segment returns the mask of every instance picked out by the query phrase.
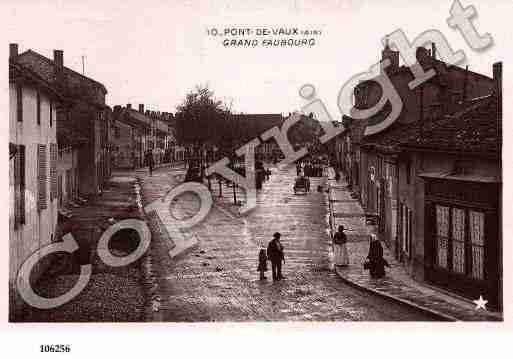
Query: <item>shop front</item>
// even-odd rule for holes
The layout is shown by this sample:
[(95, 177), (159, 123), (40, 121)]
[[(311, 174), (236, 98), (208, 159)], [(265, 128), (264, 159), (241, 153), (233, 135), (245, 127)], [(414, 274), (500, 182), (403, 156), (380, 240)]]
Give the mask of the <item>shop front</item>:
[(496, 179), (489, 177), (445, 175), (440, 173), (425, 173), (420, 175), (425, 185), (425, 221), (424, 225), (425, 251), (425, 277), (426, 281), (474, 300), (482, 296), (492, 308), (501, 308), (501, 262), (500, 195), (501, 185)]

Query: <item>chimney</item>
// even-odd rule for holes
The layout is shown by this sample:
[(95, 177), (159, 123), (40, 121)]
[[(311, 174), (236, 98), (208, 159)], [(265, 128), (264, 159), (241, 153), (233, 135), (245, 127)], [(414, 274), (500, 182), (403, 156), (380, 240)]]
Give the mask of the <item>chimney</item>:
[(431, 47), (432, 47), (431, 51), (432, 57), (435, 61), (436, 59), (436, 44), (433, 42), (432, 41)]
[(493, 77), (495, 84), (495, 89), (497, 104), (497, 116), (500, 121), (502, 118), (502, 62), (497, 62), (493, 64)]
[(130, 103), (127, 103), (126, 107), (127, 109), (131, 109), (132, 108)]
[(139, 112), (143, 114), (144, 114), (144, 104), (139, 104)]
[(429, 50), (423, 47), (418, 47), (416, 51), (416, 57), (418, 62), (422, 65), (426, 64), (428, 59), (430, 56)]
[(382, 51), (382, 56), (381, 61), (387, 59), (391, 62), (390, 63), (387, 68), (386, 67), (387, 72), (394, 73), (399, 67), (399, 51), (394, 51), (390, 48), (388, 43), (388, 39), (387, 38), (385, 47)]
[(10, 44), (9, 45), (9, 58), (12, 59), (18, 56), (18, 44), (16, 43), (12, 43)]
[(464, 104), (466, 100), (467, 96), (468, 78), (469, 76), (468, 65), (466, 65), (464, 79), (463, 83), (462, 96), (462, 104)]
[(54, 58), (54, 62), (57, 70), (62, 70), (63, 68), (63, 50), (54, 50), (53, 52)]

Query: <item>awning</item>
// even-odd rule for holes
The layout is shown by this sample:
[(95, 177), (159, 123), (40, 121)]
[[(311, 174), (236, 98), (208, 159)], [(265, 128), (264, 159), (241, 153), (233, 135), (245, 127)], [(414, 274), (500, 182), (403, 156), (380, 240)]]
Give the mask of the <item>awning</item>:
[(496, 176), (487, 176), (476, 174), (456, 174), (449, 172), (421, 172), (418, 176), (424, 179), (438, 179), (460, 181), (472, 182), (487, 183), (501, 183), (501, 179)]

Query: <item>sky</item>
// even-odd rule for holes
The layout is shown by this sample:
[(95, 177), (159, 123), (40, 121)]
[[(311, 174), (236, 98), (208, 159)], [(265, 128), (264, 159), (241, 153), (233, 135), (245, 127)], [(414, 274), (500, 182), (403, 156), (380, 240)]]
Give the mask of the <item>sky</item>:
[[(496, 45), (482, 53), (473, 52), (459, 33), (446, 24), (452, 0), (409, 1), (397, 0), (380, 1), (376, 0), (276, 1), (272, 0), (246, 1), (209, 0), (205, 1), (113, 1), (81, 0), (51, 1), (3, 0), (0, 18), (5, 25), (3, 50), (7, 53), (9, 41), (18, 43), (21, 51), (32, 49), (51, 58), (54, 49), (64, 49), (64, 65), (82, 73), (82, 56), (85, 56), (85, 74), (105, 85), (108, 91), (107, 102), (109, 106), (144, 103), (148, 109), (174, 112), (187, 93), (199, 84), (208, 84), (219, 99), (232, 104), (232, 111), (248, 113), (287, 113), (298, 109), (306, 103), (298, 94), (299, 87), (307, 83), (314, 85), (317, 93), (335, 119), (340, 118), (337, 97), (341, 87), (352, 75), (365, 71), (379, 60), (382, 47), (381, 40), (386, 34), (402, 28), (410, 41), (427, 29), (437, 29), (445, 35), (453, 49), (465, 50), (469, 69), (491, 75), (492, 63), (511, 56), (512, 34), (504, 29), (509, 27), (507, 13), (512, 13), (512, 2), (508, 0), (462, 2), (463, 6), (474, 5), (479, 13), (474, 23), (479, 33), (491, 33)], [(227, 48), (222, 45), (222, 38), (207, 35), (207, 29), (246, 28), (244, 27), (317, 29), (322, 31), (313, 47), (285, 48)], [(503, 72), (511, 73), (507, 64)]]

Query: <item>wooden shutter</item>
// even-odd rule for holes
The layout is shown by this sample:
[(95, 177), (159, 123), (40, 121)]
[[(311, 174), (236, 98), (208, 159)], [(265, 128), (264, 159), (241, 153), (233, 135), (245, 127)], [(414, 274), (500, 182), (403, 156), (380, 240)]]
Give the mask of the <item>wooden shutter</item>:
[(57, 188), (58, 186), (58, 191), (57, 196), (59, 205), (63, 204), (62, 203), (63, 194), (62, 189), (62, 183), (63, 177), (62, 175), (58, 175), (58, 183)]
[(22, 122), (23, 120), (23, 101), (22, 94), (23, 96), (22, 86), (20, 85), (18, 85), (16, 91), (17, 89), (17, 94), (16, 98), (17, 102), (17, 120), (18, 122)]
[(49, 126), (52, 127), (53, 121), (53, 105), (51, 101), (50, 100), (49, 110), (50, 108), (49, 119)]
[(20, 168), (19, 153), (19, 146), (17, 146), (17, 152), (14, 158), (14, 187), (13, 191), (14, 199), (14, 229), (17, 229), (19, 225), (19, 212), (20, 195), (19, 191), (20, 177), (20, 171), (19, 166)]
[(25, 145), (20, 145), (18, 151), (19, 159), (20, 181), (20, 185), (19, 189), (20, 193), (19, 204), (20, 204), (19, 209), (20, 210), (19, 217), (19, 224), (25, 224), (25, 189), (26, 185), (25, 166)]
[(408, 209), (408, 253), (411, 258), (412, 254), (412, 226), (413, 228), (412, 219), (412, 210), (410, 209)]
[(57, 166), (57, 144), (53, 143), (51, 144), (50, 145), (50, 184), (51, 182), (50, 196), (52, 201), (56, 198), (58, 197), (58, 189)]
[(18, 145), (16, 155), (14, 159), (14, 228), (17, 229), (21, 224), (25, 224), (25, 145)]
[(41, 121), (41, 101), (40, 94), (41, 93), (37, 92), (37, 110), (36, 108), (37, 114), (37, 124), (40, 125)]
[(46, 149), (46, 145), (39, 144), (38, 147), (38, 210), (47, 209), (47, 162)]

